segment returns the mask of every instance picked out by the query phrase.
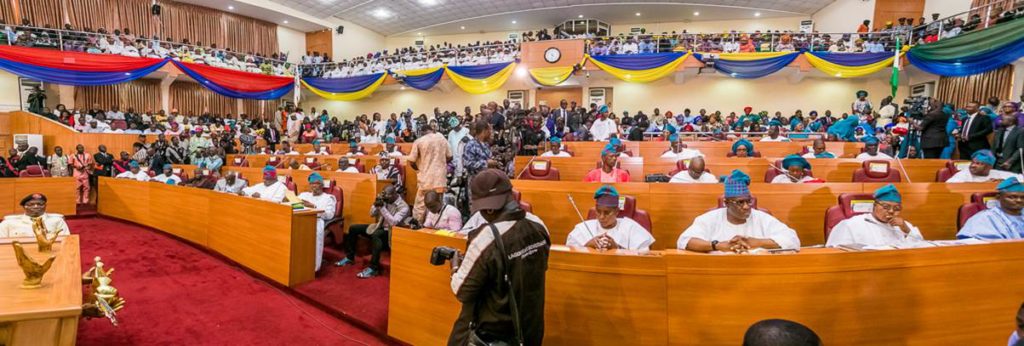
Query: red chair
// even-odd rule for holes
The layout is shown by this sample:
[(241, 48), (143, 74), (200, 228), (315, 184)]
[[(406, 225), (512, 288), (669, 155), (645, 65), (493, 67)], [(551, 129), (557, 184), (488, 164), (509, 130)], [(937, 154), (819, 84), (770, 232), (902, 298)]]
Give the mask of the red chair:
[(22, 170), (19, 173), (19, 177), (50, 177), (51, 175), (49, 171), (43, 168), (43, 166), (37, 165), (31, 165)]
[(836, 225), (840, 222), (856, 215), (871, 212), (874, 202), (874, 198), (873, 193), (843, 193), (838, 198), (838, 204), (827, 209), (825, 217), (825, 227), (824, 231), (825, 239), (827, 240), (832, 229)]
[[(755, 150), (754, 152), (747, 156), (750, 157), (758, 158), (762, 157), (762, 154), (758, 151)], [(736, 157), (736, 155), (730, 151), (730, 152), (727, 153), (726, 157)]]
[(967, 169), (970, 165), (970, 161), (948, 161), (944, 167), (936, 172), (936, 182), (945, 182), (954, 175), (963, 169)]
[(981, 192), (972, 194), (970, 203), (967, 203), (958, 208), (958, 230), (962, 228), (971, 217), (980, 212), (989, 208), (989, 202), (994, 200), (998, 192)]
[(533, 160), (519, 178), (525, 180), (547, 180), (556, 181), (560, 180), (560, 174), (558, 169), (551, 166), (550, 160)]
[[(666, 174), (670, 177), (671, 177), (679, 173), (688, 169), (688, 165), (690, 160), (678, 160), (676, 163), (676, 168)], [(708, 169), (706, 167), (704, 171), (709, 173), (712, 172)]]
[(320, 162), (318, 161), (316, 157), (308, 156), (305, 159), (305, 165), (311, 169), (312, 170), (319, 170), (322, 166)]
[(127, 128), (127, 122), (124, 120), (113, 120), (110, 126), (112, 130), (126, 130)]
[(294, 182), (290, 176), (284, 176), (280, 175), (277, 177), (279, 182), (280, 181), (284, 183), (287, 188), (297, 195), (298, 193), (296, 184)]
[(267, 165), (270, 166), (277, 168), (281, 168), (284, 162), (282, 158), (277, 156), (272, 156), (268, 158)]
[(513, 197), (519, 204), (521, 209), (527, 212), (533, 213), (532, 212), (532, 206), (530, 203), (522, 201), (521, 198), (521, 193), (517, 190), (512, 190)]
[[(637, 209), (636, 206), (636, 201), (634, 197), (630, 196), (624, 196), (624, 203), (618, 214), (618, 217), (625, 217), (633, 220), (645, 228), (650, 233), (652, 229), (652, 222), (650, 216), (646, 211)], [(592, 208), (588, 210), (587, 217), (588, 220), (597, 218), (596, 208)]]
[[(774, 178), (782, 173), (777, 169), (771, 168), (773, 169), (768, 169), (765, 173), (764, 182), (768, 183), (772, 182)], [(782, 160), (776, 160), (774, 164), (773, 163), (774, 167), (780, 168), (784, 171), (789, 171), (783, 167)], [(813, 171), (805, 169), (804, 171), (806, 176), (813, 177)]]
[(249, 167), (249, 163), (246, 156), (236, 156), (232, 161), (232, 166), (237, 167)]
[(344, 228), (340, 226), (344, 223), (343, 211), (344, 203), (344, 195), (341, 187), (332, 180), (324, 180), (324, 192), (333, 195), (336, 200), (336, 206), (334, 218), (325, 222), (325, 229), (334, 238), (334, 244), (341, 244), (344, 234)]
[(891, 168), (889, 161), (881, 160), (871, 160), (862, 162), (862, 167), (857, 169), (854, 173), (852, 181), (855, 182), (901, 182), (901, 177), (898, 171)]

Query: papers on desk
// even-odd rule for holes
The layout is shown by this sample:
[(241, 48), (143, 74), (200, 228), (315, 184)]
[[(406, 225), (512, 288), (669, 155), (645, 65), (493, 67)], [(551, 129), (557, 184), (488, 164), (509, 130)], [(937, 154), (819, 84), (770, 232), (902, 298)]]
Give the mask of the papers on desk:
[(854, 252), (859, 251), (892, 250), (897, 249), (909, 249), (935, 247), (946, 246), (973, 245), (988, 243), (986, 241), (970, 238), (972, 239), (948, 240), (922, 241), (910, 242), (903, 242), (892, 245), (878, 246), (870, 246), (862, 244), (846, 244), (837, 246), (837, 248), (841, 250)]

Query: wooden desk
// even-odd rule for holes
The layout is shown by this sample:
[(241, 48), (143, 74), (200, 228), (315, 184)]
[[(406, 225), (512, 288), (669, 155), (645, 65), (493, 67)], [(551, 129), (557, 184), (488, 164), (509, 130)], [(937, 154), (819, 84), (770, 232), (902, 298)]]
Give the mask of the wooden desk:
[[(0, 239), (0, 344), (15, 346), (26, 345), (75, 345), (78, 322), (81, 312), (83, 288), (78, 235), (72, 235), (63, 238), (53, 245), (53, 254), (57, 256), (49, 271), (43, 276), (42, 287), (35, 289), (24, 289), (18, 288), (24, 277), (23, 272), (17, 264), (13, 248), (10, 244), (13, 239)], [(26, 253), (41, 263), (51, 254), (39, 254), (33, 239), (23, 239), (23, 247)]]
[[(330, 171), (316, 171), (327, 180), (333, 180), (342, 190), (344, 201), (342, 214), (345, 218), (345, 224), (360, 223), (373, 223), (373, 218), (369, 215), (370, 209), (378, 191), (376, 176), (371, 174), (355, 173), (346, 173)], [(279, 176), (290, 176), (295, 184), (299, 193), (303, 192), (308, 190), (308, 177), (314, 171), (282, 169), (277, 170)], [(230, 170), (241, 173), (250, 186), (263, 182), (262, 167), (231, 167)]]
[(76, 202), (77, 197), (74, 178), (67, 177), (50, 178), (10, 178), (0, 179), (0, 218), (12, 214), (18, 214), (23, 212), (20, 203), (21, 199), (32, 193), (43, 193), (47, 198), (47, 212), (73, 216), (77, 213)]
[(283, 285), (294, 286), (314, 279), (314, 263), (316, 211), (293, 212), (290, 206), (201, 189), (146, 182), (101, 177), (99, 183), (100, 199), (98, 209), (100, 214), (133, 222), (166, 232), (221, 254), (247, 268)]
[[(1024, 241), (978, 245), (920, 249), (850, 253), (829, 249), (807, 249), (799, 254), (777, 255), (707, 255), (676, 251), (654, 252), (649, 257), (552, 248), (546, 286), (545, 344), (612, 345), (633, 344), (737, 345), (747, 327), (760, 319), (779, 318), (795, 320), (811, 327), (829, 345), (926, 344), (972, 344), (999, 345), (1015, 327), (1012, 318), (1024, 297), (1024, 277), (1012, 275), (1024, 262)], [(388, 335), (410, 344), (443, 345), (461, 308), (451, 291), (448, 266), (433, 267), (427, 262), (431, 248), (441, 245), (464, 249), (465, 240), (403, 229), (394, 229)]]
[[(783, 157), (790, 154), (799, 153), (806, 147), (812, 144), (810, 140), (787, 142), (760, 142), (753, 140), (756, 151), (760, 152), (763, 157)], [(626, 150), (632, 151), (633, 156), (648, 158), (659, 158), (669, 147), (669, 141), (645, 141), (639, 142), (625, 141)], [(700, 150), (706, 157), (723, 158), (730, 152), (734, 141), (684, 141), (688, 148)], [(563, 143), (567, 149), (577, 157), (589, 157), (594, 158), (599, 156), (607, 142), (585, 142), (572, 141)], [(858, 155), (864, 143), (848, 142), (826, 142), (826, 149), (841, 158), (852, 158)]]
[[(538, 160), (546, 160), (551, 162), (552, 167), (558, 168), (561, 181), (572, 182), (582, 182), (587, 173), (598, 167), (600, 161), (600, 157), (537, 157)], [(644, 182), (644, 159), (639, 157), (619, 158), (619, 167), (629, 172), (631, 182)], [(527, 156), (516, 156), (514, 165), (517, 176), (522, 174), (531, 158)]]

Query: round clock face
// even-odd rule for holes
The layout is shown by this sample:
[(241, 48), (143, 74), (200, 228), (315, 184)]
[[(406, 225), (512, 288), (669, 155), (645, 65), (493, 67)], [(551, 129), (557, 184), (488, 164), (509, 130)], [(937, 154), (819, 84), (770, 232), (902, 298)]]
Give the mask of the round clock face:
[(549, 48), (545, 51), (544, 56), (545, 60), (550, 63), (554, 63), (560, 60), (561, 55), (560, 51), (556, 48), (552, 47), (553, 48)]

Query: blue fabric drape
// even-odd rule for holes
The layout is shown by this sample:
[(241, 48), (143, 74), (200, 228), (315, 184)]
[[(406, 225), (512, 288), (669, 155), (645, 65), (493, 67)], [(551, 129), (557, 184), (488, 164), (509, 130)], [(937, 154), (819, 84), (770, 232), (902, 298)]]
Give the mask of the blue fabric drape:
[(874, 64), (893, 57), (894, 53), (890, 52), (868, 53), (841, 53), (819, 52), (807, 52), (817, 57), (832, 63), (845, 66), (860, 66)]
[(922, 54), (918, 54), (913, 48), (909, 50), (907, 56), (911, 64), (929, 73), (945, 76), (965, 76), (982, 73), (997, 69), (1024, 57), (1024, 37), (996, 49), (982, 52), (957, 59), (942, 60), (925, 58)]
[(445, 70), (440, 67), (437, 71), (427, 74), (416, 76), (405, 76), (403, 80), (404, 84), (413, 88), (420, 90), (427, 90), (431, 88), (439, 82), (443, 75)]
[(320, 90), (333, 93), (348, 93), (363, 90), (377, 82), (384, 74), (384, 71), (380, 73), (342, 78), (303, 78), (304, 82), (313, 87)]
[(645, 70), (660, 67), (673, 62), (686, 54), (685, 52), (675, 52), (671, 53), (652, 53), (642, 54), (620, 55), (607, 55), (589, 56), (589, 58), (619, 69), (630, 70)]
[(195, 80), (201, 85), (219, 94), (227, 97), (249, 99), (268, 100), (279, 99), (285, 95), (293, 89), (294, 83), (289, 84), (279, 88), (265, 91), (253, 92), (239, 91), (233, 90), (218, 84), (204, 77), (200, 74), (177, 61), (173, 61), (174, 65)]
[(510, 64), (514, 62), (505, 62), (503, 63), (499, 63), (482, 65), (472, 66), (448, 66), (447, 69), (463, 77), (473, 79), (485, 79), (492, 76), (506, 68)]
[(122, 71), (114, 72), (88, 72), (59, 69), (37, 66), (6, 60), (0, 59), (0, 68), (18, 76), (50, 83), (79, 86), (91, 86), (108, 85), (129, 82), (143, 77), (157, 70), (167, 63), (167, 59), (158, 62), (150, 66), (126, 72)]
[(714, 62), (715, 69), (732, 77), (746, 79), (763, 77), (776, 72), (787, 66), (797, 58), (801, 52), (792, 52), (794, 53), (783, 55), (778, 57), (755, 60), (737, 61), (717, 59)]

